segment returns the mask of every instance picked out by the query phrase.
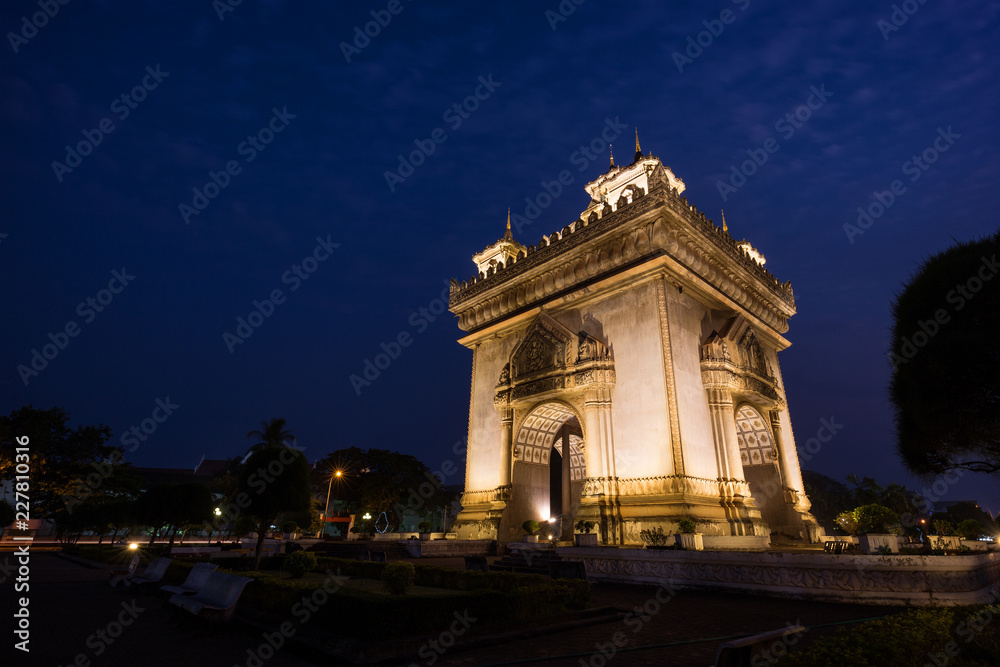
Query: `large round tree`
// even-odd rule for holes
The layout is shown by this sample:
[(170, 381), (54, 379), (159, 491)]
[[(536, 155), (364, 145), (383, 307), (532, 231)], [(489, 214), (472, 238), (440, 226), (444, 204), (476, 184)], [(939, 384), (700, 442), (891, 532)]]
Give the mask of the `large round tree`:
[(961, 243), (924, 261), (892, 305), (894, 320), (890, 358), (893, 368), (890, 392), (894, 407), (898, 438), (897, 449), (905, 464), (917, 474), (937, 474), (954, 468), (989, 473), (1000, 472), (1000, 293), (1000, 232), (981, 240)]

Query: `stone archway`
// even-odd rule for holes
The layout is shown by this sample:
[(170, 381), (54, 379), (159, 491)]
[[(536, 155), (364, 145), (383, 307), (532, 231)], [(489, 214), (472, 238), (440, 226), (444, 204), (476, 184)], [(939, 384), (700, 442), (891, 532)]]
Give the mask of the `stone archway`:
[(555, 532), (546, 532), (545, 521), (550, 518), (556, 519), (555, 525), (548, 525), (549, 531), (559, 531), (558, 539), (572, 540), (573, 526), (580, 504), (586, 473), (583, 434), (578, 413), (572, 406), (557, 400), (548, 400), (535, 405), (521, 421), (513, 438), (512, 456), (511, 493), (500, 528), (501, 535), (509, 541), (519, 540), (521, 533), (521, 523), (532, 518), (543, 524), (542, 539)]
[(778, 464), (778, 450), (768, 422), (755, 407), (748, 403), (744, 403), (737, 409), (735, 416), (737, 437), (744, 476), (749, 485), (753, 497), (762, 517), (772, 529), (787, 523), (782, 481)]

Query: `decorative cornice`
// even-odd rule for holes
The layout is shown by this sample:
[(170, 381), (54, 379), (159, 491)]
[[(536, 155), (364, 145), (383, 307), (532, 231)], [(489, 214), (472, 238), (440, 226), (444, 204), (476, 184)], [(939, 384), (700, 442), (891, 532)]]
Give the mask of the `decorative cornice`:
[(627, 267), (666, 254), (780, 333), (787, 330), (787, 318), (796, 312), (790, 283), (779, 284), (775, 277), (739, 249), (731, 237), (665, 185), (659, 187), (612, 212), (609, 205), (598, 219), (580, 220), (543, 239), (538, 248), (530, 247), (507, 266), (461, 283), (452, 280), (450, 296), (450, 309), (459, 316), (459, 327), (467, 331), (476, 330), (518, 311), (542, 304), (553, 296)]

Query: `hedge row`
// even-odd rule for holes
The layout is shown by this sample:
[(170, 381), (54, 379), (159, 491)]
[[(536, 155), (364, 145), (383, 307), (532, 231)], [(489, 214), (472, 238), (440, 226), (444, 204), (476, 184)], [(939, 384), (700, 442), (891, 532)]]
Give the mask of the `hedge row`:
[(951, 667), (990, 667), (1000, 664), (1000, 605), (964, 607), (938, 607), (911, 609), (886, 618), (840, 629), (835, 635), (819, 639), (803, 651), (790, 653), (776, 663), (780, 667), (844, 667), (881, 667), (887, 665), (947, 665)]

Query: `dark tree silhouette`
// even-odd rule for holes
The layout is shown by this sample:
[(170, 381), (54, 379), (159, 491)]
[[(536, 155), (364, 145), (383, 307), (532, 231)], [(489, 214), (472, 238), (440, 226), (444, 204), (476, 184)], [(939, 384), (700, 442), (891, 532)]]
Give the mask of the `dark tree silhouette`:
[(286, 446), (260, 448), (250, 455), (243, 465), (238, 482), (238, 491), (250, 500), (242, 515), (250, 518), (254, 523), (257, 534), (257, 542), (252, 569), (259, 569), (263, 542), (270, 526), (284, 513), (310, 512), (311, 501), (308, 464), (301, 452)]
[(981, 240), (961, 243), (924, 261), (892, 305), (894, 322), (890, 355), (893, 371), (889, 394), (895, 409), (898, 452), (906, 466), (917, 474), (937, 474), (957, 468), (994, 474), (1000, 471), (1000, 346), (996, 345), (1000, 328), (1000, 232)]

